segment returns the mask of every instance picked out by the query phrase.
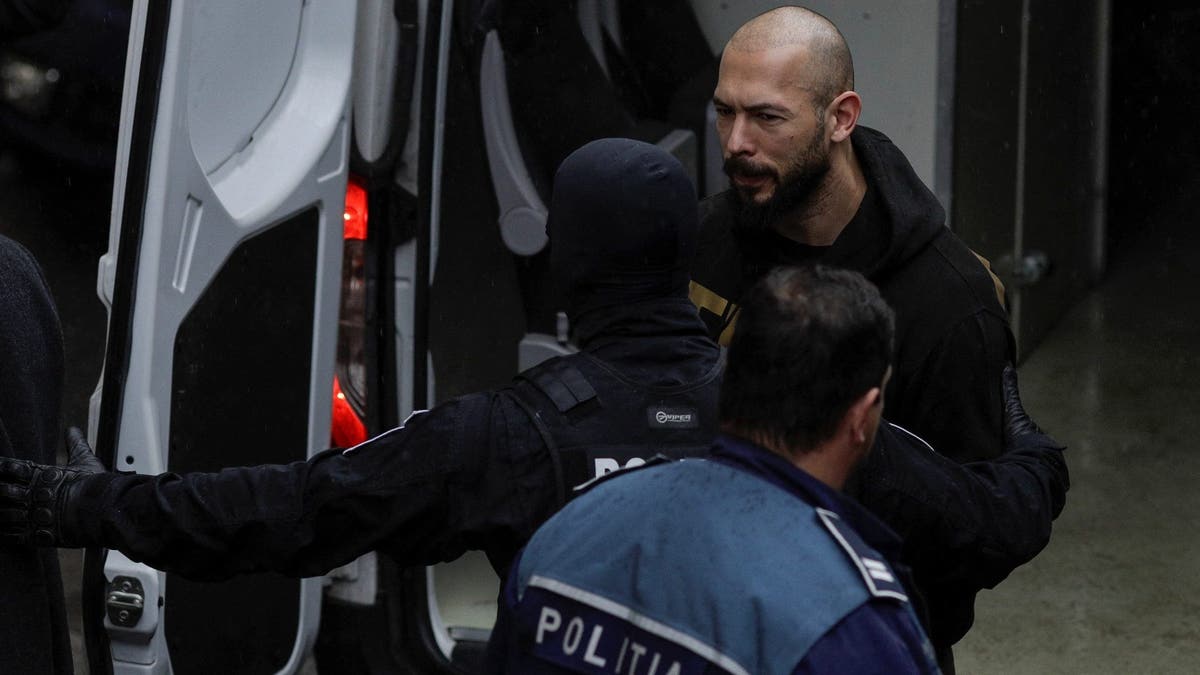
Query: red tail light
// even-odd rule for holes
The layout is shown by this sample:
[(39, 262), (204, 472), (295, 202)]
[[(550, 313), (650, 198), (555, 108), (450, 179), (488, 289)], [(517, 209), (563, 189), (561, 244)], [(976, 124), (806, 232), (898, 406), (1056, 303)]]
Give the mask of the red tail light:
[(366, 240), (367, 236), (368, 211), (367, 200), (367, 190), (352, 176), (347, 186), (344, 216), (344, 239), (349, 240)]
[(331, 438), (334, 447), (351, 447), (367, 440), (368, 436), (366, 426), (351, 406), (341, 388), (338, 378), (335, 375), (333, 387), (333, 412)]
[(335, 446), (348, 447), (366, 440), (368, 434), (365, 423), (367, 397), (365, 351), (365, 320), (366, 298), (365, 269), (365, 241), (367, 236), (368, 210), (367, 190), (353, 176), (348, 183), (343, 217), (344, 235), (339, 329), (334, 386), (332, 442)]

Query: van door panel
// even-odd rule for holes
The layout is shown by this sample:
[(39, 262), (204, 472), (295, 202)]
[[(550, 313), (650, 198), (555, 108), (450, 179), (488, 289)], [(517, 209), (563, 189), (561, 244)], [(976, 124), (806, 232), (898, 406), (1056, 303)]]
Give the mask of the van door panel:
[[(331, 0), (238, 2), (234, 0), (137, 0), (134, 10), (121, 125), (110, 250), (101, 261), (101, 296), (110, 309), (110, 341), (104, 377), (93, 408), (98, 452), (118, 469), (150, 473), (218, 470), (222, 467), (300, 461), (328, 447), (342, 249), (342, 216), (349, 148), (348, 104), (356, 4)], [(257, 575), (217, 584), (193, 582), (156, 572), (114, 553), (103, 567), (103, 578), (157, 576), (159, 584), (145, 584), (145, 603), (162, 609), (142, 615), (145, 626), (121, 627), (104, 620), (112, 648), (89, 639), (90, 661), (118, 673), (296, 672), (305, 659), (319, 619), (321, 581)], [(160, 50), (157, 58), (144, 58), (143, 48)]]

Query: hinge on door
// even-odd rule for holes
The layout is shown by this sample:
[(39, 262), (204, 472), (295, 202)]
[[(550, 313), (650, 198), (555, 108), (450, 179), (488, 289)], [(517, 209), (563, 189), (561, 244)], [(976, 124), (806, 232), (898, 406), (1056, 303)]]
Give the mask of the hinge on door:
[(143, 613), (145, 598), (144, 590), (140, 581), (135, 578), (124, 576), (117, 576), (108, 586), (106, 594), (106, 608), (109, 621), (116, 626), (125, 627), (132, 627), (137, 624)]

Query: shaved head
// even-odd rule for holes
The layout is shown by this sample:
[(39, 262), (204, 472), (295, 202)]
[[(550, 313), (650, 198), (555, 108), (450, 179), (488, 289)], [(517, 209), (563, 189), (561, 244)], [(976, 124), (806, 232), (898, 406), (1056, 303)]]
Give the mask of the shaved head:
[(843, 92), (854, 89), (854, 79), (852, 58), (844, 37), (834, 24), (822, 15), (804, 8), (793, 6), (783, 6), (758, 15), (738, 29), (728, 42), (726, 49), (747, 52), (757, 52), (795, 46), (803, 47), (808, 57), (807, 64), (810, 69), (805, 87), (813, 91), (819, 107), (823, 107)]

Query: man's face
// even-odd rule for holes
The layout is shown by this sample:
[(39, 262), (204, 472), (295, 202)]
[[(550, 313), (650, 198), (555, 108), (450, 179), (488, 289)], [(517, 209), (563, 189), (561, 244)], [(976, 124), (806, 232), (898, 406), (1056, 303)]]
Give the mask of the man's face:
[(817, 106), (805, 75), (806, 54), (800, 47), (780, 47), (767, 50), (750, 52), (727, 49), (723, 55), (714, 102), (717, 114), (717, 128), (723, 147), (724, 166), (742, 206), (740, 219), (745, 226), (761, 227), (807, 203), (829, 170), (829, 146), (822, 109)]

